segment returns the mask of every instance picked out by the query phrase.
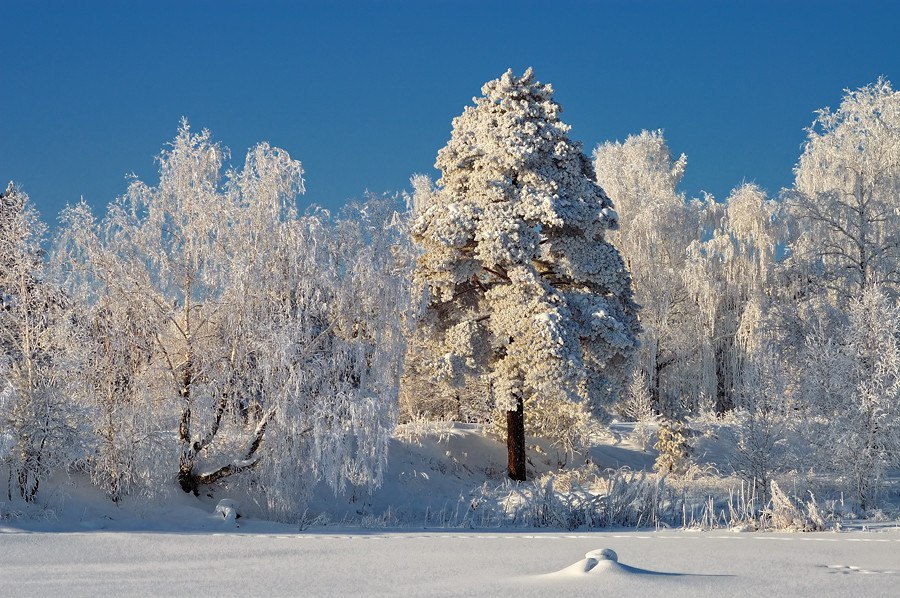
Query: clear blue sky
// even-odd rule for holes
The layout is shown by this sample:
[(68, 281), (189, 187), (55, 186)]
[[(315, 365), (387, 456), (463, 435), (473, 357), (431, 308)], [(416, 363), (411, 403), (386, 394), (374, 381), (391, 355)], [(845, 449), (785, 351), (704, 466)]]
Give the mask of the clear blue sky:
[(33, 2), (0, 0), (0, 181), (17, 180), (51, 224), (61, 206), (82, 196), (100, 208), (126, 189), (125, 174), (133, 172), (148, 181), (156, 179), (154, 157), (174, 134), (182, 114), (197, 128), (208, 128), (241, 162), (246, 149), (262, 139), (286, 149), (305, 164), (308, 192), (304, 201), (335, 207), (363, 193), (402, 190), (413, 172), (432, 173), (436, 152), (449, 139), (450, 123), (485, 83), (510, 67), (519, 72), (532, 65), (539, 79), (553, 84), (574, 138), (583, 142), (588, 153), (597, 143), (646, 129), (664, 128), (672, 151), (689, 155), (683, 190), (692, 195), (704, 189), (722, 198), (741, 180), (755, 181), (773, 193), (789, 183), (814, 109), (839, 103), (842, 88), (857, 88), (885, 75), (900, 87), (900, 2), (552, 2), (431, 1), (333, 2)]

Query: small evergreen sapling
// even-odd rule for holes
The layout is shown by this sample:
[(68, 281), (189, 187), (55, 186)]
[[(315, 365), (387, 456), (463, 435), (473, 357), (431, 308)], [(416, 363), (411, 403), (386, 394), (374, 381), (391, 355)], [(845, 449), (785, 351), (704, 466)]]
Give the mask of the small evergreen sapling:
[(659, 473), (680, 476), (686, 473), (691, 464), (691, 449), (686, 430), (680, 422), (669, 421), (660, 426), (657, 433), (658, 438), (655, 447), (659, 452), (654, 468)]

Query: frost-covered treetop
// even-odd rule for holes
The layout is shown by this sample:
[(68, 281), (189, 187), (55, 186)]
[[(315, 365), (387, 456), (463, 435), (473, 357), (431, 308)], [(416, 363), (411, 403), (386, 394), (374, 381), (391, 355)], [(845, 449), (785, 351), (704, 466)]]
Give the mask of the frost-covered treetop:
[(807, 194), (826, 193), (867, 194), (878, 200), (885, 194), (894, 200), (900, 192), (900, 93), (892, 89), (890, 82), (882, 78), (875, 83), (855, 91), (847, 91), (838, 109), (834, 111), (827, 108), (817, 111), (816, 121), (807, 129), (808, 139), (796, 171), (796, 189)]
[(688, 159), (684, 153), (674, 160), (661, 130), (649, 131), (643, 130), (639, 135), (629, 135), (625, 142), (607, 142), (600, 145), (593, 151), (594, 165), (597, 176), (605, 191), (615, 198), (616, 205), (622, 214), (630, 213), (629, 221), (648, 204), (675, 203), (684, 204), (685, 200), (676, 190), (684, 175)]
[(593, 170), (580, 145), (566, 138), (570, 127), (559, 119), (561, 108), (552, 98), (552, 87), (535, 81), (530, 69), (519, 79), (509, 70), (499, 79), (486, 83), (482, 89), (483, 97), (474, 99), (475, 105), (467, 107), (462, 115), (454, 119), (452, 137), (447, 146), (440, 151), (435, 166), (444, 174), (437, 184), (461, 200), (488, 211), (492, 205), (502, 200), (516, 204), (516, 215), (547, 226), (579, 225), (582, 229), (597, 228), (597, 232), (613, 226), (616, 218), (609, 199), (593, 181)]
[[(527, 264), (555, 252), (552, 240), (577, 236), (586, 241), (602, 241), (604, 231), (616, 228), (618, 219), (609, 198), (595, 181), (593, 167), (582, 151), (581, 145), (568, 139), (569, 126), (560, 120), (561, 107), (553, 100), (551, 86), (536, 82), (530, 68), (521, 78), (508, 71), (500, 78), (484, 85), (481, 97), (454, 120), (451, 141), (439, 152), (435, 166), (443, 173), (438, 182), (441, 198), (418, 206), (420, 216), (418, 232), (439, 243), (459, 249), (476, 241), (477, 258), (487, 265)], [(588, 279), (593, 272), (575, 272), (580, 264), (572, 263), (566, 275)]]
[(900, 157), (900, 92), (894, 91), (887, 80), (880, 79), (875, 83), (855, 91), (847, 91), (837, 110), (823, 109), (818, 111), (816, 120), (808, 130), (808, 139), (796, 170), (795, 193), (791, 197), (802, 231), (792, 248), (795, 255), (808, 263), (824, 285), (846, 300), (875, 283), (883, 284), (887, 293), (894, 296), (900, 293)]
[(568, 140), (569, 126), (560, 120), (561, 107), (552, 99), (552, 87), (535, 81), (530, 68), (520, 79), (509, 70), (499, 79), (487, 83), (482, 89), (483, 97), (474, 99), (475, 105), (469, 107), (453, 121), (453, 134), (448, 145), (439, 152), (436, 164), (444, 176), (437, 182), (448, 192), (489, 212), (491, 205), (501, 201), (516, 203), (515, 215), (548, 226), (575, 225), (584, 230), (596, 229), (596, 233), (614, 226), (616, 219), (609, 199), (593, 181), (593, 168), (583, 154), (581, 145)]

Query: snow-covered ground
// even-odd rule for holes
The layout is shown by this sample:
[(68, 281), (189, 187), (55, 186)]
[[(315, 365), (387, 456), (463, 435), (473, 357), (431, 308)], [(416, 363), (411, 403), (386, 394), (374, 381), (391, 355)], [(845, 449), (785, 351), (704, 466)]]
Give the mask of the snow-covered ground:
[[(383, 485), (370, 496), (359, 496), (352, 502), (336, 497), (324, 485), (319, 487), (310, 504), (311, 513), (327, 512), (333, 523), (365, 517), (380, 519), (376, 524), (413, 523), (440, 526), (444, 519), (448, 525), (458, 525), (471, 503), (473, 492), (480, 488), (495, 489), (506, 483), (506, 467), (507, 453), (505, 442), (490, 435), (479, 425), (454, 422), (429, 422), (420, 426), (401, 426), (397, 437), (391, 440), (388, 463)], [(601, 470), (627, 467), (634, 471), (651, 470), (657, 453), (651, 451), (641, 451), (628, 439), (629, 423), (620, 430), (614, 426), (611, 434), (601, 439), (585, 454), (567, 455), (550, 443), (529, 437), (527, 470), (529, 481), (559, 469), (561, 465), (573, 468), (589, 460)]]
[[(45, 488), (39, 505), (0, 502), (0, 596), (61, 596), (202, 594), (251, 595), (551, 595), (753, 595), (890, 596), (900, 587), (900, 523), (846, 519), (840, 532), (801, 533), (617, 529), (600, 532), (526, 528), (522, 522), (497, 528), (479, 517), (472, 496), (502, 496), (505, 491), (478, 495), (478, 487), (504, 488), (505, 446), (475, 425), (449, 424), (404, 430), (392, 441), (390, 462), (383, 487), (370, 496), (336, 496), (322, 486), (312, 494), (309, 514), (302, 525), (265, 521), (253, 496), (230, 496), (220, 489), (195, 497), (176, 490), (150, 500), (134, 496), (114, 505), (79, 475), (61, 475)], [(630, 443), (628, 426), (618, 425), (586, 455), (565, 457), (547, 445), (530, 447), (529, 478), (547, 473), (568, 457), (570, 466), (588, 458), (602, 468), (651, 469), (655, 454)], [(609, 548), (617, 554), (617, 562), (601, 558), (596, 551)]]
[[(247, 533), (25, 532), (5, 528), (0, 536), (0, 596), (194, 595), (485, 595), (523, 595), (766, 596), (895, 596), (900, 579), (900, 529), (810, 534), (776, 534), (664, 532), (656, 533), (624, 532), (568, 534), (411, 531), (384, 533)], [(615, 550), (619, 562), (601, 562), (587, 572), (570, 566), (584, 563), (586, 553), (603, 547)]]

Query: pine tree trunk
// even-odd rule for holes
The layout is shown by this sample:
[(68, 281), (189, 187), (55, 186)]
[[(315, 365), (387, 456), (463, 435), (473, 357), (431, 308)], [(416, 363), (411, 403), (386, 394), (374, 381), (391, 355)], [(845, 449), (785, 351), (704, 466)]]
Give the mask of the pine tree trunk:
[(517, 398), (517, 409), (513, 411), (507, 411), (507, 438), (508, 460), (508, 474), (511, 479), (517, 481), (526, 481), (525, 456), (525, 443), (523, 402), (521, 398)]

